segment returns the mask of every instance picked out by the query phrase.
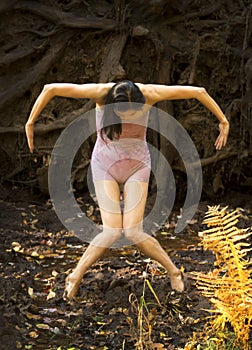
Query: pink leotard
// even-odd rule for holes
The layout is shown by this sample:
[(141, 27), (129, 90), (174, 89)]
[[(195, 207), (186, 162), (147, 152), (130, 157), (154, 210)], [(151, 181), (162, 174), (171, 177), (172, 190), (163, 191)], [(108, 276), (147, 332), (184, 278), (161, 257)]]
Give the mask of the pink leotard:
[(91, 162), (91, 166), (93, 178), (94, 181), (101, 180), (111, 180), (123, 184), (129, 181), (133, 181), (148, 182), (151, 169), (151, 162), (150, 155), (146, 139), (146, 132), (149, 112), (134, 120), (121, 120), (122, 124), (122, 132), (118, 140), (110, 140), (104, 136), (104, 141), (101, 136), (101, 128), (104, 110), (96, 107), (96, 117), (97, 139), (92, 153)]

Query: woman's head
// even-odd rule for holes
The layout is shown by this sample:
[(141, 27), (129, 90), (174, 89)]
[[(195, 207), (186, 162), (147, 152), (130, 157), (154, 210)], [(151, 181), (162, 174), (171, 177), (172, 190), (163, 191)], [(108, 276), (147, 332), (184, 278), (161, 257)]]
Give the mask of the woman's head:
[(114, 104), (118, 105), (118, 109), (120, 109), (120, 103), (122, 102), (131, 104), (132, 103), (137, 103), (144, 104), (145, 102), (145, 98), (140, 90), (137, 85), (130, 81), (126, 80), (115, 84), (110, 90), (107, 95), (105, 100), (105, 104), (110, 104), (114, 103)]
[(145, 102), (145, 98), (140, 90), (137, 85), (130, 81), (126, 80), (115, 84), (110, 90), (107, 95), (105, 99), (104, 118), (103, 123), (102, 134), (104, 134), (110, 139), (118, 138), (121, 133), (121, 116), (123, 115), (127, 117), (127, 111), (131, 116), (136, 111), (140, 110)]

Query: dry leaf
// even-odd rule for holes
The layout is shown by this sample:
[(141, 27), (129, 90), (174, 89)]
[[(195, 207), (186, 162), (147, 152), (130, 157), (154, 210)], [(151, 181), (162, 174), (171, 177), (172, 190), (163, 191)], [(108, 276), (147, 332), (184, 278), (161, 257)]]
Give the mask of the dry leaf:
[(29, 332), (29, 336), (32, 338), (38, 338), (39, 335), (38, 332), (34, 331), (30, 331), (32, 332)]
[(41, 319), (41, 316), (35, 314), (29, 313), (31, 312), (26, 312), (26, 317), (29, 319), (38, 319), (36, 320)]
[(47, 300), (53, 299), (56, 295), (56, 293), (52, 291), (50, 291), (50, 292), (47, 296)]
[(15, 252), (19, 252), (21, 249), (22, 248), (19, 242), (12, 242), (12, 248)]
[(164, 350), (165, 349), (163, 344), (159, 343), (154, 343), (152, 344), (153, 350), (163, 349)]
[(50, 326), (47, 324), (37, 324), (36, 326), (37, 328), (46, 330), (50, 329)]
[(34, 293), (33, 288), (29, 287), (28, 290), (28, 294), (30, 297), (34, 297), (33, 296)]
[(34, 250), (31, 254), (32, 257), (38, 257), (40, 255), (35, 251)]

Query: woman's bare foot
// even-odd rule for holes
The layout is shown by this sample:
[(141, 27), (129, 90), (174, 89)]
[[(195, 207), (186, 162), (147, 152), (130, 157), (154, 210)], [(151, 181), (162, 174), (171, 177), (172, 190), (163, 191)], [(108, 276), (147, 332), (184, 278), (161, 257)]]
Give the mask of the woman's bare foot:
[(78, 291), (79, 287), (81, 281), (80, 281), (75, 278), (73, 278), (72, 273), (66, 277), (65, 284), (65, 288), (63, 296), (64, 301), (65, 300), (72, 300), (76, 295)]
[(184, 276), (183, 272), (179, 270), (179, 272), (174, 274), (170, 275), (170, 281), (172, 289), (177, 291), (178, 292), (183, 292), (185, 288), (184, 281)]

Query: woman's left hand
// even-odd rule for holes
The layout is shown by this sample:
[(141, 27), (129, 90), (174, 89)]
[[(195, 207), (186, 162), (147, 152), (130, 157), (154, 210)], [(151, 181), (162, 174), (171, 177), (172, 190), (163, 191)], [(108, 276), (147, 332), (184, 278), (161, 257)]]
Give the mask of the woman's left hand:
[(219, 125), (219, 129), (220, 131), (219, 135), (216, 140), (215, 142), (215, 146), (217, 150), (219, 150), (224, 146), (226, 145), (229, 132), (229, 122), (227, 121), (223, 122), (222, 121)]

